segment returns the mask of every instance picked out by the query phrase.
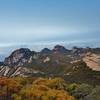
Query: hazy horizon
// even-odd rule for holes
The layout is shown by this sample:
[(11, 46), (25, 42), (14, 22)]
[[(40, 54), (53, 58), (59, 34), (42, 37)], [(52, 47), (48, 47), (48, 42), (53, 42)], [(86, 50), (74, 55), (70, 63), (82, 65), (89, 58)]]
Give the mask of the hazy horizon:
[(39, 50), (43, 47), (52, 47), (57, 44), (63, 44), (67, 47), (78, 46), (83, 46), (100, 47), (100, 39), (99, 41), (100, 35), (100, 0), (3, 0), (1, 1), (0, 2), (0, 57), (1, 59), (8, 55), (9, 54), (14, 50), (21, 47), (27, 47), (32, 49)]
[(93, 41), (70, 41), (60, 42), (62, 41), (58, 42), (60, 41), (56, 42), (52, 42), (44, 43), (46, 42), (37, 43), (39, 42), (35, 43), (30, 43), (16, 44), (3, 44), (0, 48), (1, 48), (0, 55), (0, 61), (2, 61), (6, 58), (4, 57), (7, 57), (14, 51), (21, 48), (28, 48), (33, 51), (38, 51), (36, 52), (40, 51), (45, 48), (53, 49), (55, 45), (61, 45), (66, 47), (64, 48), (70, 49), (74, 47), (74, 46), (81, 47), (86, 48), (84, 47), (89, 47), (94, 48), (99, 47), (100, 49), (100, 45), (99, 41), (94, 40), (92, 44), (91, 42)]

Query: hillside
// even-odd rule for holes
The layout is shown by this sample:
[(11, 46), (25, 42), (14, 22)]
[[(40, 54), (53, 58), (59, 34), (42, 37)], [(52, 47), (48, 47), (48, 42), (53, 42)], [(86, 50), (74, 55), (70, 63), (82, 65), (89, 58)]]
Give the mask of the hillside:
[(99, 59), (100, 49), (98, 48), (82, 48), (74, 47), (70, 50), (66, 49), (65, 47), (60, 45), (57, 45), (51, 50), (47, 48), (42, 49), (40, 52), (32, 51), (30, 49), (26, 48), (22, 48), (14, 51), (9, 57), (5, 58), (4, 62), (1, 63), (0, 70), (0, 76), (15, 77), (15, 76), (30, 77), (34, 76), (37, 77), (54, 77), (58, 76), (62, 77), (70, 83), (74, 82), (81, 83), (87, 83), (95, 85), (95, 84), (99, 84), (100, 80), (100, 75), (99, 71), (100, 71), (99, 63)]

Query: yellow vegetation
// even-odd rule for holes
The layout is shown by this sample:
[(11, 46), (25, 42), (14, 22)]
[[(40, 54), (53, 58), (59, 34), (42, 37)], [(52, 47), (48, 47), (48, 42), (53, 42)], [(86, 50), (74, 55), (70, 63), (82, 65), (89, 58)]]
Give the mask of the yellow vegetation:
[(15, 78), (0, 78), (0, 97), (6, 97), (11, 98), (15, 100), (75, 100), (75, 98), (69, 95), (69, 93), (65, 90), (64, 89), (65, 84), (66, 84), (64, 80), (60, 78), (46, 79), (40, 78), (32, 82), (34, 83), (30, 84), (28, 81), (28, 78), (25, 78), (17, 77)]

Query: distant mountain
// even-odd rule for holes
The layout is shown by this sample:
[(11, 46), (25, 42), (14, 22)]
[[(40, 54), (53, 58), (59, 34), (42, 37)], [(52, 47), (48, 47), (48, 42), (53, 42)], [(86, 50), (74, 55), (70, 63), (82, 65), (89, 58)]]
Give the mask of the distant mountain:
[[(54, 76), (59, 76), (59, 75), (67, 79), (71, 82), (71, 81), (75, 81), (79, 82), (81, 79), (81, 82), (85, 82), (87, 79), (87, 82), (92, 83), (95, 81), (95, 82), (99, 83), (97, 79), (95, 78), (100, 77), (98, 73), (100, 72), (96, 72), (96, 73), (96, 77), (95, 74), (93, 76), (93, 73), (95, 73), (93, 70), (99, 71), (100, 70), (99, 63), (100, 48), (82, 48), (74, 47), (70, 50), (66, 49), (65, 47), (60, 45), (57, 45), (51, 50), (47, 48), (42, 49), (40, 52), (33, 51), (29, 50), (31, 49), (25, 48), (18, 49), (11, 53), (11, 54), (9, 57), (5, 58), (4, 62), (1, 63), (0, 68), (0, 76), (10, 76), (8, 77), (21, 76), (27, 77), (30, 76), (47, 76), (45, 77)], [(91, 59), (89, 57), (93, 56), (91, 55), (95, 55), (95, 58)], [(97, 64), (93, 64), (94, 61)], [(89, 60), (86, 59), (88, 58)], [(92, 60), (94, 59), (95, 61)], [(95, 59), (96, 57), (96, 61)], [(92, 66), (93, 65), (95, 66)]]
[(9, 57), (5, 58), (4, 63), (5, 65), (10, 66), (21, 66), (32, 63), (32, 62), (43, 63), (45, 59), (46, 61), (47, 57), (52, 63), (55, 62), (57, 64), (62, 62), (60, 61), (65, 62), (69, 62), (69, 63), (76, 59), (76, 60), (80, 60), (84, 58), (82, 57), (85, 57), (87, 54), (88, 53), (100, 54), (100, 48), (82, 48), (74, 47), (70, 50), (66, 49), (65, 47), (60, 45), (57, 45), (51, 50), (47, 48), (42, 49), (40, 52), (32, 51), (31, 50), (27, 48), (23, 48), (16, 50), (13, 52), (12, 53)]
[(40, 53), (43, 54), (48, 54), (52, 53), (52, 50), (48, 49), (49, 48), (45, 48), (43, 49), (42, 49)]
[(66, 47), (59, 45), (57, 45), (51, 50), (47, 48), (42, 49), (40, 52), (31, 51), (31, 50), (27, 48), (23, 48), (16, 50), (13, 52), (12, 53), (9, 57), (5, 58), (4, 63), (5, 65), (10, 66), (23, 66), (29, 64), (31, 65), (31, 63), (35, 63), (33, 64), (36, 65), (37, 67), (37, 65), (41, 66), (43, 64), (44, 66), (44, 62), (47, 63), (47, 62), (51, 62), (51, 64), (61, 64), (62, 62), (64, 63), (68, 62), (68, 63), (72, 62), (76, 60), (81, 60), (85, 57), (86, 57), (88, 53), (91, 54), (98, 54), (99, 56), (100, 52), (100, 48), (92, 48), (86, 47), (88, 48), (83, 48), (73, 47), (72, 50), (69, 50), (65, 48)]
[(69, 53), (69, 49), (68, 51), (64, 46), (58, 45), (56, 45), (52, 51), (55, 53)]
[[(45, 49), (41, 50), (41, 52), (30, 51), (28, 48), (22, 48), (14, 51), (9, 57), (5, 58), (4, 63), (5, 65), (10, 66), (16, 66), (14, 65), (20, 66), (24, 65), (26, 63), (31, 63), (29, 62), (33, 61), (37, 59), (38, 60), (43, 59), (41, 57), (45, 56), (48, 55), (53, 55), (55, 53), (63, 54), (70, 53), (69, 50), (68, 51), (65, 47), (58, 45), (56, 45), (53, 50), (47, 49), (49, 48), (43, 48)], [(43, 58), (44, 59), (46, 57)]]

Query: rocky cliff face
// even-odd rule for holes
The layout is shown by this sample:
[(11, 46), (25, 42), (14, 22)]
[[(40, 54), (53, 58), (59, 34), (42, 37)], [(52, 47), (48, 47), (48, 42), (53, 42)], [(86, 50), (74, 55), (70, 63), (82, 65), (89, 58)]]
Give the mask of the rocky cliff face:
[(86, 63), (91, 69), (95, 70), (100, 71), (100, 54), (96, 54), (92, 53), (93, 54), (87, 54), (83, 59), (85, 63), (86, 61)]
[(28, 63), (29, 60), (31, 56), (32, 56), (36, 53), (34, 52), (33, 52), (26, 48), (20, 48), (22, 49), (15, 50), (9, 57), (5, 58), (4, 64), (6, 65), (13, 66), (15, 65), (20, 66), (24, 64), (24, 63)]
[(34, 59), (36, 61), (37, 59), (37, 62), (41, 62), (39, 61), (42, 60), (43, 58), (43, 60), (47, 58), (47, 54), (49, 56), (54, 54), (52, 53), (55, 53), (64, 54), (69, 52), (70, 51), (65, 48), (65, 47), (58, 45), (56, 46), (55, 46), (53, 50), (47, 49), (49, 48), (44, 48), (44, 49), (40, 51), (42, 52), (38, 52), (30, 51), (30, 50), (26, 48), (22, 48), (14, 51), (9, 57), (5, 58), (4, 63), (5, 65), (10, 66), (21, 66), (28, 63), (34, 62)]
[[(77, 62), (81, 60), (85, 60), (83, 61), (86, 62), (89, 67), (95, 70), (100, 70), (100, 67), (98, 66), (92, 66), (92, 65), (94, 57), (90, 62), (90, 59), (88, 55), (87, 57), (88, 52), (90, 54), (95, 54), (96, 56), (95, 58), (97, 59), (97, 58), (100, 59), (97, 57), (99, 54), (100, 56), (100, 49), (98, 48), (81, 48), (75, 47), (71, 49), (73, 50), (69, 50), (62, 46), (58, 45), (56, 45), (52, 50), (45, 48), (39, 52), (32, 51), (26, 48), (22, 48), (14, 51), (9, 57), (5, 58), (5, 61), (1, 63), (0, 68), (0, 76), (4, 76), (9, 75), (7, 76), (16, 75), (24, 75), (30, 72), (35, 73), (34, 72), (34, 70), (36, 70), (40, 72), (53, 73), (63, 73), (66, 69), (66, 71), (70, 69), (73, 64), (73, 63)], [(95, 64), (95, 65), (97, 64), (96, 59)], [(92, 61), (91, 65), (90, 63)], [(89, 61), (86, 60), (88, 59)], [(99, 64), (99, 59), (98, 62)], [(31, 70), (29, 69), (32, 68)], [(33, 72), (32, 71), (33, 69)], [(17, 74), (14, 74), (15, 73)]]
[[(50, 62), (51, 60), (53, 64), (55, 62), (59, 63), (57, 62), (62, 63), (62, 62), (64, 63), (65, 61), (65, 64), (67, 59), (70, 63), (70, 61), (80, 60), (84, 58), (85, 56), (86, 58), (87, 53), (89, 53), (100, 54), (100, 49), (98, 48), (83, 48), (73, 47), (72, 50), (69, 50), (65, 48), (66, 47), (59, 45), (57, 45), (51, 50), (47, 48), (42, 49), (41, 52), (38, 52), (32, 51), (26, 48), (22, 48), (14, 51), (9, 57), (5, 58), (4, 63), (5, 65), (10, 66), (22, 66), (29, 63), (40, 64), (44, 64), (42, 63), (46, 61), (43, 61), (47, 58), (48, 58)], [(2, 63), (3, 65), (3, 62)]]
[(4, 66), (0, 66), (0, 76), (14, 77), (17, 76), (26, 77), (38, 74), (44, 75), (44, 73), (40, 71), (32, 69), (32, 68), (23, 67), (13, 66), (15, 67)]

